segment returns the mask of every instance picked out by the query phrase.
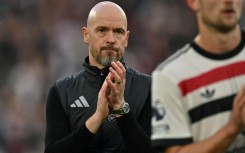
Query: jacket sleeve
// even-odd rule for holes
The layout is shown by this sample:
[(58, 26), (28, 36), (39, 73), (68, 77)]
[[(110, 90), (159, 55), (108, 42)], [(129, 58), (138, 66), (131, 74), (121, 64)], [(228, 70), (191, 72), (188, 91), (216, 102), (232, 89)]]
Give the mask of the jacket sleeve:
[(50, 88), (50, 90), (48, 95), (46, 107), (46, 124), (45, 145), (45, 153), (68, 153), (66, 152), (73, 153), (85, 153), (89, 142), (93, 135), (90, 131), (86, 128), (85, 123), (79, 128), (75, 131), (71, 131), (69, 125), (69, 121), (62, 107), (56, 90), (54, 86)]
[(134, 153), (138, 152), (143, 153), (156, 153), (160, 152), (156, 150), (151, 147), (150, 135), (151, 133), (151, 96), (150, 92), (149, 94), (138, 119), (135, 118), (130, 112), (127, 114), (121, 117), (117, 118), (117, 122), (122, 136), (124, 140), (126, 148), (130, 153)]

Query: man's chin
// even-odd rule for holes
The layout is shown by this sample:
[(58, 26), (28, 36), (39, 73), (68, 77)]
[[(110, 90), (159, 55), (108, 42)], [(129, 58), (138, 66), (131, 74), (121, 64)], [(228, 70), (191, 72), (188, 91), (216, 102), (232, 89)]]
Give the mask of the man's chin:
[(101, 63), (102, 66), (106, 67), (110, 67), (111, 66), (111, 62), (116, 61), (118, 61), (118, 58), (114, 57), (105, 57), (107, 58), (102, 58), (100, 63)]

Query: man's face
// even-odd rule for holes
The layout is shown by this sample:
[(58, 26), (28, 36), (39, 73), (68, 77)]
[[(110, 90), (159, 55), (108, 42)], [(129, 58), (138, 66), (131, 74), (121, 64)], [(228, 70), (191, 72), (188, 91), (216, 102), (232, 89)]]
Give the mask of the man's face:
[(242, 4), (243, 0), (199, 0), (200, 9), (198, 13), (199, 18), (202, 22), (205, 25), (215, 29), (216, 30), (222, 32), (228, 32), (235, 28), (237, 26), (241, 16), (242, 8)]
[(119, 13), (115, 12), (104, 11), (103, 13), (99, 14), (97, 13), (96, 15), (91, 21), (86, 29), (88, 34), (84, 37), (87, 37), (87, 42), (89, 45), (89, 49), (91, 58), (90, 62), (96, 62), (96, 64), (101, 65), (104, 67), (106, 67), (110, 66), (111, 62), (120, 60), (123, 56), (124, 54), (125, 48), (127, 45), (128, 41), (129, 31), (127, 31), (127, 22), (125, 18)]

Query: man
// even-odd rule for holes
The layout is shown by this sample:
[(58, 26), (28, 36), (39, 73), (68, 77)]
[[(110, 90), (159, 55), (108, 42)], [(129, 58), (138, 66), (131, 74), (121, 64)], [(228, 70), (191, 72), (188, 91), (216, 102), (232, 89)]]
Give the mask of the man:
[(128, 43), (129, 32), (127, 29), (127, 19), (125, 13), (117, 4), (107, 1), (99, 3), (93, 7), (89, 14), (87, 22), (87, 26), (82, 29), (84, 41), (89, 47), (89, 55), (83, 63), (84, 69), (76, 74), (56, 81), (54, 85), (50, 89), (47, 101), (46, 112), (47, 123), (46, 124), (45, 153), (105, 153), (152, 152), (150, 149), (150, 137), (151, 102), (150, 90), (151, 84), (151, 78), (147, 75), (138, 72), (126, 66), (123, 60), (124, 51)]
[(152, 106), (153, 110), (152, 127), (153, 132), (151, 138), (154, 146), (160, 147), (167, 153), (245, 153), (245, 86), (244, 88), (245, 81), (245, 33), (241, 30), (238, 22), (241, 16), (243, 0), (187, 0), (188, 5), (196, 14), (199, 32), (193, 41), (177, 52), (164, 62), (159, 65), (153, 72), (152, 79)]

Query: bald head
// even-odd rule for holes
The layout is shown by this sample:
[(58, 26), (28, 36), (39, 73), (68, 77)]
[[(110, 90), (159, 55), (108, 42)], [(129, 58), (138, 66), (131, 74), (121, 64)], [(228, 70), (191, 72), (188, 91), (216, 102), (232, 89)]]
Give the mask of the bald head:
[(99, 17), (99, 19), (112, 20), (122, 20), (126, 26), (127, 28), (127, 18), (125, 13), (122, 8), (118, 5), (112, 2), (108, 1), (104, 1), (95, 5), (91, 10), (88, 16), (87, 25), (87, 27), (90, 27)]

